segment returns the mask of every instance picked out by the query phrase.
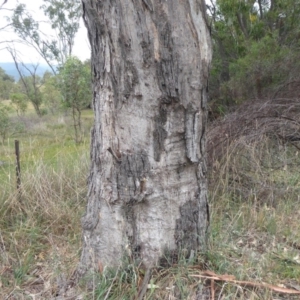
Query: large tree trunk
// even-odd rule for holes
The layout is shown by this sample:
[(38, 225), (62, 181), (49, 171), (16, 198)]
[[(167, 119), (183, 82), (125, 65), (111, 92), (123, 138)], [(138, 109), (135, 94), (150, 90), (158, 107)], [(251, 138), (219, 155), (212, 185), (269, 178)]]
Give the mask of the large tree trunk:
[(185, 252), (195, 251), (205, 245), (205, 236), (208, 223), (205, 141), (207, 89), (208, 71), (211, 58), (210, 38), (205, 20), (205, 6), (203, 0), (97, 0), (83, 0), (84, 19), (88, 30), (92, 53), (92, 62), (95, 121), (91, 138), (91, 156), (92, 164), (90, 173), (87, 211), (82, 220), (84, 245), (81, 260), (82, 271), (99, 266), (114, 266), (120, 263), (123, 256), (129, 255), (131, 259), (141, 261), (148, 267), (153, 266), (166, 251), (178, 253), (185, 248)]

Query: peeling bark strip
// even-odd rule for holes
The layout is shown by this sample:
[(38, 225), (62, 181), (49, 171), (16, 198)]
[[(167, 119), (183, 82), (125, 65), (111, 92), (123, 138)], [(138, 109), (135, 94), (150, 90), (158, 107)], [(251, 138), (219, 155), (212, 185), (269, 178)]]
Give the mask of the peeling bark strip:
[(209, 35), (204, 16), (204, 0), (174, 0), (170, 1), (152, 0), (82, 0), (84, 16), (92, 51), (92, 63), (94, 98), (95, 123), (92, 131), (91, 152), (92, 163), (90, 172), (87, 211), (82, 219), (83, 233), (83, 248), (79, 275), (100, 264), (110, 266), (120, 264), (123, 255), (129, 255), (132, 259), (141, 261), (148, 267), (154, 266), (165, 251), (175, 253), (184, 248), (192, 253), (203, 246), (208, 217), (207, 206), (205, 139), (207, 86), (208, 68), (211, 58), (211, 49)]

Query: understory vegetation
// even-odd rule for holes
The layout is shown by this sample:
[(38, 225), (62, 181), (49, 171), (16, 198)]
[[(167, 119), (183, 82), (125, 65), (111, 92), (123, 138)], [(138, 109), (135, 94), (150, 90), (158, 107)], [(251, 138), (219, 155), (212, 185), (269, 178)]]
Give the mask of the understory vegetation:
[[(175, 261), (167, 254), (161, 265), (153, 270), (146, 287), (145, 299), (201, 299), (206, 294), (208, 299), (275, 299), (298, 299), (299, 295), (280, 293), (270, 286), (262, 287), (261, 283), (267, 283), (278, 288), (299, 291), (300, 265), (300, 201), (299, 148), (297, 142), (279, 137), (291, 135), (291, 125), (295, 126), (296, 115), (289, 115), (295, 122), (282, 119), (282, 123), (272, 122), (272, 115), (267, 121), (254, 113), (266, 103), (241, 107), (244, 114), (236, 112), (209, 125), (208, 140), (210, 173), (209, 182), (209, 192), (211, 219), (207, 249), (188, 261), (183, 258)], [(86, 203), (86, 183), (89, 166), (89, 129), (92, 123), (92, 112), (87, 110), (83, 112), (84, 138), (82, 143), (76, 144), (73, 138), (71, 115), (48, 115), (41, 118), (34, 115), (32, 110), (17, 120), (22, 123), (22, 132), (13, 132), (0, 147), (0, 179), (1, 183), (0, 214), (0, 299), (55, 299), (55, 295), (65, 295), (65, 299), (137, 299), (146, 275), (143, 269), (129, 261), (124, 261), (124, 266), (114, 271), (99, 269), (98, 273), (92, 274), (70, 289), (73, 275), (80, 258), (81, 240), (80, 219), (84, 212)], [(20, 140), (21, 164), (21, 192), (16, 191), (14, 139)], [(253, 122), (246, 121), (252, 108)], [(240, 122), (247, 125), (241, 131)], [(289, 113), (283, 109), (282, 113)]]

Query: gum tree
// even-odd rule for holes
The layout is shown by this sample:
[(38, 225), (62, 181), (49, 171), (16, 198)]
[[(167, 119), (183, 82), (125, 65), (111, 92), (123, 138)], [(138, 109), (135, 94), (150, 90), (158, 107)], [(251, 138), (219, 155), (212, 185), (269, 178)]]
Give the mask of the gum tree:
[[(32, 66), (32, 68), (27, 67), (25, 63), (18, 63), (18, 58), (16, 50), (12, 48), (8, 48), (9, 53), (10, 53), (15, 65), (17, 71), (20, 77), (19, 82), (21, 87), (21, 91), (27, 98), (32, 104), (38, 116), (40, 117), (43, 115), (41, 107), (43, 100), (41, 89), (42, 83), (41, 79), (37, 74), (38, 64)], [(29, 76), (25, 76), (25, 69), (29, 74)]]
[(84, 20), (87, 28), (92, 52), (91, 60), (93, 79), (93, 106), (95, 114), (95, 121), (91, 136), (91, 156), (92, 162), (89, 179), (88, 203), (86, 213), (82, 219), (83, 235), (83, 247), (79, 275), (96, 268), (119, 265), (124, 255), (149, 267), (154, 266), (166, 252), (176, 256), (183, 251), (189, 257), (205, 245), (205, 237), (208, 224), (205, 141), (207, 90), (208, 71), (211, 58), (211, 44), (205, 14), (205, 3), (201, 0), (174, 0), (170, 1), (152, 0), (133, 0), (111, 1), (82, 0)]
[(66, 108), (70, 108), (72, 116), (75, 135), (75, 142), (78, 143), (82, 141), (82, 122), (81, 118), (82, 110), (90, 106), (91, 100), (91, 75), (90, 68), (82, 62), (76, 57), (69, 57), (63, 66), (60, 70), (58, 78), (59, 86), (61, 93), (63, 97), (63, 104)]
[(81, 4), (80, 0), (43, 0), (43, 4), (41, 7), (48, 21), (51, 26), (52, 32), (46, 34), (41, 30), (40, 22), (36, 20), (34, 16), (28, 11), (25, 4), (21, 3), (15, 8), (11, 19), (12, 27), (22, 43), (31, 47), (44, 59), (51, 69), (54, 74), (56, 73), (56, 66), (64, 64), (68, 57), (72, 55), (74, 40), (79, 28), (79, 20), (81, 16)]
[(0, 100), (5, 100), (9, 99), (9, 97), (10, 93), (14, 86), (14, 78), (10, 76), (0, 67)]

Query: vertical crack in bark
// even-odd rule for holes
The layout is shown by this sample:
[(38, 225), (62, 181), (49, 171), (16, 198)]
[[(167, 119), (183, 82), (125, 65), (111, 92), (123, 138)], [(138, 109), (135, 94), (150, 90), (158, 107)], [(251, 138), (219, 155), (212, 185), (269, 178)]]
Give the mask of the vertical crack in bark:
[[(96, 185), (95, 187), (96, 180), (95, 180), (97, 173), (94, 169), (91, 168), (90, 173), (88, 179), (88, 183), (89, 187), (88, 191), (87, 196), (90, 200), (87, 205), (86, 213), (85, 214), (82, 218), (81, 220), (82, 226), (84, 230), (91, 231), (97, 226), (99, 219), (99, 214), (100, 206), (99, 208), (100, 203), (95, 195)], [(96, 134), (96, 130), (95, 125), (94, 125), (91, 131), (91, 149), (90, 156), (92, 161), (94, 161), (99, 167), (99, 159), (97, 153), (98, 150), (99, 152), (99, 146), (97, 142), (97, 139), (95, 139)]]
[(202, 122), (201, 126), (200, 143), (200, 151), (201, 157), (206, 157), (206, 136), (207, 118), (207, 104), (208, 86), (208, 81), (207, 83), (207, 88), (203, 88), (201, 92), (201, 110)]
[(171, 34), (170, 24), (166, 20), (164, 25), (160, 24), (156, 26), (163, 26), (163, 30), (161, 30), (159, 35), (161, 47), (160, 48), (161, 53), (160, 54), (160, 60), (157, 66), (157, 73), (156, 73), (159, 86), (163, 96), (164, 97), (178, 98), (178, 94), (179, 90), (178, 85), (178, 59), (176, 54), (173, 50), (174, 45), (173, 44), (173, 40)]
[(175, 240), (176, 240), (177, 247), (179, 251), (185, 249), (189, 251), (193, 250), (197, 250), (199, 247), (199, 240), (198, 242), (199, 235), (199, 231), (198, 227), (199, 227), (199, 198), (194, 200), (190, 200), (180, 207), (180, 218), (176, 222)]
[(152, 61), (152, 44), (148, 41), (143, 40), (141, 43), (141, 45), (143, 52), (143, 58), (144, 66), (147, 68), (151, 65)]
[(199, 208), (200, 206), (199, 215), (199, 223), (198, 234), (200, 240), (199, 239), (199, 244), (205, 245), (207, 240), (203, 240), (203, 237), (207, 239), (207, 232), (209, 227), (210, 221), (210, 216), (208, 200), (207, 195), (207, 166), (206, 155), (204, 155), (200, 161), (197, 168), (196, 173), (198, 183), (199, 187)]
[[(142, 49), (143, 57), (143, 63), (145, 68), (149, 68), (152, 65), (153, 61), (153, 54), (152, 56), (154, 46), (149, 34), (146, 20), (144, 11), (141, 7), (140, 9), (137, 9), (137, 26), (138, 36), (140, 36), (140, 45)], [(142, 0), (143, 5), (150, 11), (152, 12), (153, 10), (153, 6), (151, 1), (149, 0)], [(134, 0), (134, 4), (137, 8), (141, 6), (141, 0)]]
[(153, 6), (151, 0), (142, 0), (145, 5), (150, 12), (153, 12)]
[(123, 158), (119, 167), (117, 183), (121, 204), (127, 224), (126, 227), (126, 233), (129, 244), (128, 247), (132, 254), (134, 259), (138, 259), (140, 254), (139, 235), (137, 229), (137, 223), (136, 219), (137, 217), (138, 205), (142, 205), (145, 197), (151, 193), (151, 191), (147, 190), (146, 182), (150, 171), (150, 163), (147, 154), (142, 151), (137, 154), (130, 154)]
[(131, 95), (134, 90), (134, 87), (139, 84), (138, 72), (133, 62), (127, 61), (125, 65), (124, 91), (123, 93), (126, 99), (128, 99)]
[(159, 115), (155, 117), (154, 121), (155, 123), (154, 124), (155, 128), (153, 134), (153, 142), (154, 154), (154, 158), (156, 161), (160, 161), (161, 155), (161, 154), (165, 149), (164, 142), (167, 137), (167, 132), (164, 127), (167, 121), (167, 110), (165, 106), (161, 105), (159, 111)]

